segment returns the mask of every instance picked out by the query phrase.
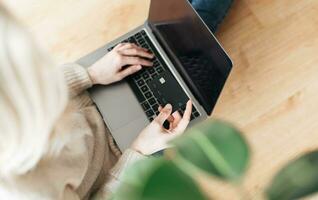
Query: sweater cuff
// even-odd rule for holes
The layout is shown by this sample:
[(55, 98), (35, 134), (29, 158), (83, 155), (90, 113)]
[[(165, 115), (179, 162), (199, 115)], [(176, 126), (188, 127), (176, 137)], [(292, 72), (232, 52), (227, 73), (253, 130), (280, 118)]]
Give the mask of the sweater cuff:
[(100, 191), (98, 191), (95, 197), (97, 197), (94, 199), (105, 199), (113, 194), (118, 188), (122, 184), (122, 178), (126, 168), (130, 167), (133, 163), (146, 157), (146, 156), (143, 155), (131, 149), (127, 149), (120, 158), (114, 167), (110, 170), (109, 174), (109, 178), (107, 182), (105, 184)]
[(93, 85), (88, 73), (86, 69), (78, 64), (74, 63), (69, 63), (71, 64), (66, 64), (62, 66), (63, 72), (64, 72), (64, 76), (66, 80), (68, 87), (71, 98), (78, 95), (84, 91), (89, 88)]
[(120, 180), (121, 179), (125, 169), (126, 168), (130, 166), (137, 161), (147, 157), (140, 153), (131, 149), (126, 149), (123, 154), (120, 158), (119, 160), (110, 172), (111, 175), (118, 180)]

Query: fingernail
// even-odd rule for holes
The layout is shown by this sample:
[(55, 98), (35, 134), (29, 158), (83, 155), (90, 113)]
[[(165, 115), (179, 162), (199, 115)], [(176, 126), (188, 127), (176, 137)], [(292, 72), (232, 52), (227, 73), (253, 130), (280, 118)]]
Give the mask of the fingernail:
[(139, 64), (137, 67), (138, 70), (141, 70), (142, 68), (141, 64), (140, 66)]
[(168, 109), (172, 109), (172, 105), (171, 104), (167, 104), (166, 107)]

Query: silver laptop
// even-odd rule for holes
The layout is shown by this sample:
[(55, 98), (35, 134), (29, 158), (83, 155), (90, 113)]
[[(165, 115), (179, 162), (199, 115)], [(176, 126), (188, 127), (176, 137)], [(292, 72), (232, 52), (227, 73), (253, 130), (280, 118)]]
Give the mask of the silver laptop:
[(211, 114), (228, 76), (232, 68), (232, 62), (211, 32), (187, 0), (152, 0), (148, 18), (145, 23), (110, 43), (80, 59), (78, 63), (87, 67), (91, 65), (110, 51), (118, 44), (124, 42), (134, 43), (154, 53), (153, 67), (144, 69), (120, 82), (109, 86), (95, 86), (89, 91), (101, 114), (106, 124), (109, 128), (117, 144), (122, 151), (128, 148), (137, 135), (158, 115), (158, 106), (171, 103), (174, 111), (178, 110), (183, 115), (186, 103), (190, 98), (194, 104), (189, 127), (205, 119)]

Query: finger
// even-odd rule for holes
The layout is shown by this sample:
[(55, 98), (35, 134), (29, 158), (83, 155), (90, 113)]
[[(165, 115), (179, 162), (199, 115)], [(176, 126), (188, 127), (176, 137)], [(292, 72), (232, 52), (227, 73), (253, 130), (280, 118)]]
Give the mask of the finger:
[(124, 43), (121, 43), (120, 47), (119, 44), (117, 48), (115, 46), (114, 50), (115, 49), (119, 51), (124, 50), (122, 49), (132, 48), (134, 45), (131, 43), (126, 43), (128, 42)]
[(172, 106), (169, 104), (168, 104), (161, 110), (160, 114), (153, 120), (156, 122), (161, 126), (162, 126), (164, 122), (168, 119), (171, 114), (172, 110)]
[(129, 49), (125, 49), (120, 51), (121, 54), (127, 56), (136, 56), (152, 59), (154, 57), (153, 54), (150, 53), (143, 50), (139, 48), (133, 48)]
[[(175, 119), (174, 118), (172, 115), (170, 115), (167, 120), (169, 123), (173, 123)], [(159, 106), (158, 109), (159, 112), (161, 112), (162, 108), (162, 106)]]
[(178, 111), (175, 111), (172, 115), (172, 116), (174, 120), (171, 122), (170, 123), (170, 129), (168, 130), (171, 130), (175, 128), (175, 126), (176, 128), (178, 124), (182, 118)]
[(114, 47), (114, 50), (117, 50), (126, 44), (127, 43), (121, 43), (117, 45)]
[(133, 43), (130, 44), (132, 44), (132, 48), (136, 48), (151, 54), (148, 49), (144, 48)]
[(186, 109), (183, 115), (182, 119), (188, 120), (189, 121), (191, 117), (192, 109), (192, 102), (193, 101), (189, 100), (186, 105)]
[(137, 72), (142, 69), (142, 66), (140, 65), (132, 65), (118, 73), (119, 78), (122, 79)]
[(136, 44), (132, 43), (122, 43), (123, 45), (118, 48), (118, 51), (121, 51), (126, 49), (130, 49), (134, 48), (142, 50), (146, 52), (148, 51), (148, 50), (138, 46)]
[(155, 56), (151, 53), (150, 53), (148, 49), (140, 47), (133, 43), (121, 43), (117, 45), (114, 48), (114, 50), (120, 51), (122, 50), (134, 48), (138, 49), (154, 56), (150, 57), (152, 58)]
[(124, 56), (122, 60), (122, 66), (129, 65), (139, 65), (146, 66), (150, 67), (153, 66), (153, 63), (145, 59), (138, 57), (136, 57)]
[(170, 115), (167, 120), (169, 123), (173, 123), (174, 121), (174, 117), (171, 115)]
[(192, 110), (192, 101), (190, 100), (187, 102), (186, 109), (182, 118), (177, 126), (174, 130), (176, 133), (181, 134), (184, 132), (190, 121)]
[(174, 124), (176, 124), (176, 125), (181, 121), (182, 117), (178, 111), (175, 111), (172, 115), (174, 119)]

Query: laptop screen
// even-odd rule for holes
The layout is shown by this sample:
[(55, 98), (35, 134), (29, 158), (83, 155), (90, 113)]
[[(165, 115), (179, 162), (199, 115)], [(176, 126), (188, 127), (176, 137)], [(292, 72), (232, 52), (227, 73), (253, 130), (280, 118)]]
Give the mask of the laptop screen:
[(164, 48), (177, 69), (187, 83), (190, 88), (207, 113), (211, 114), (214, 107), (221, 92), (232, 67), (231, 61), (207, 27), (191, 6), (186, 0), (152, 0), (148, 20), (157, 38)]

